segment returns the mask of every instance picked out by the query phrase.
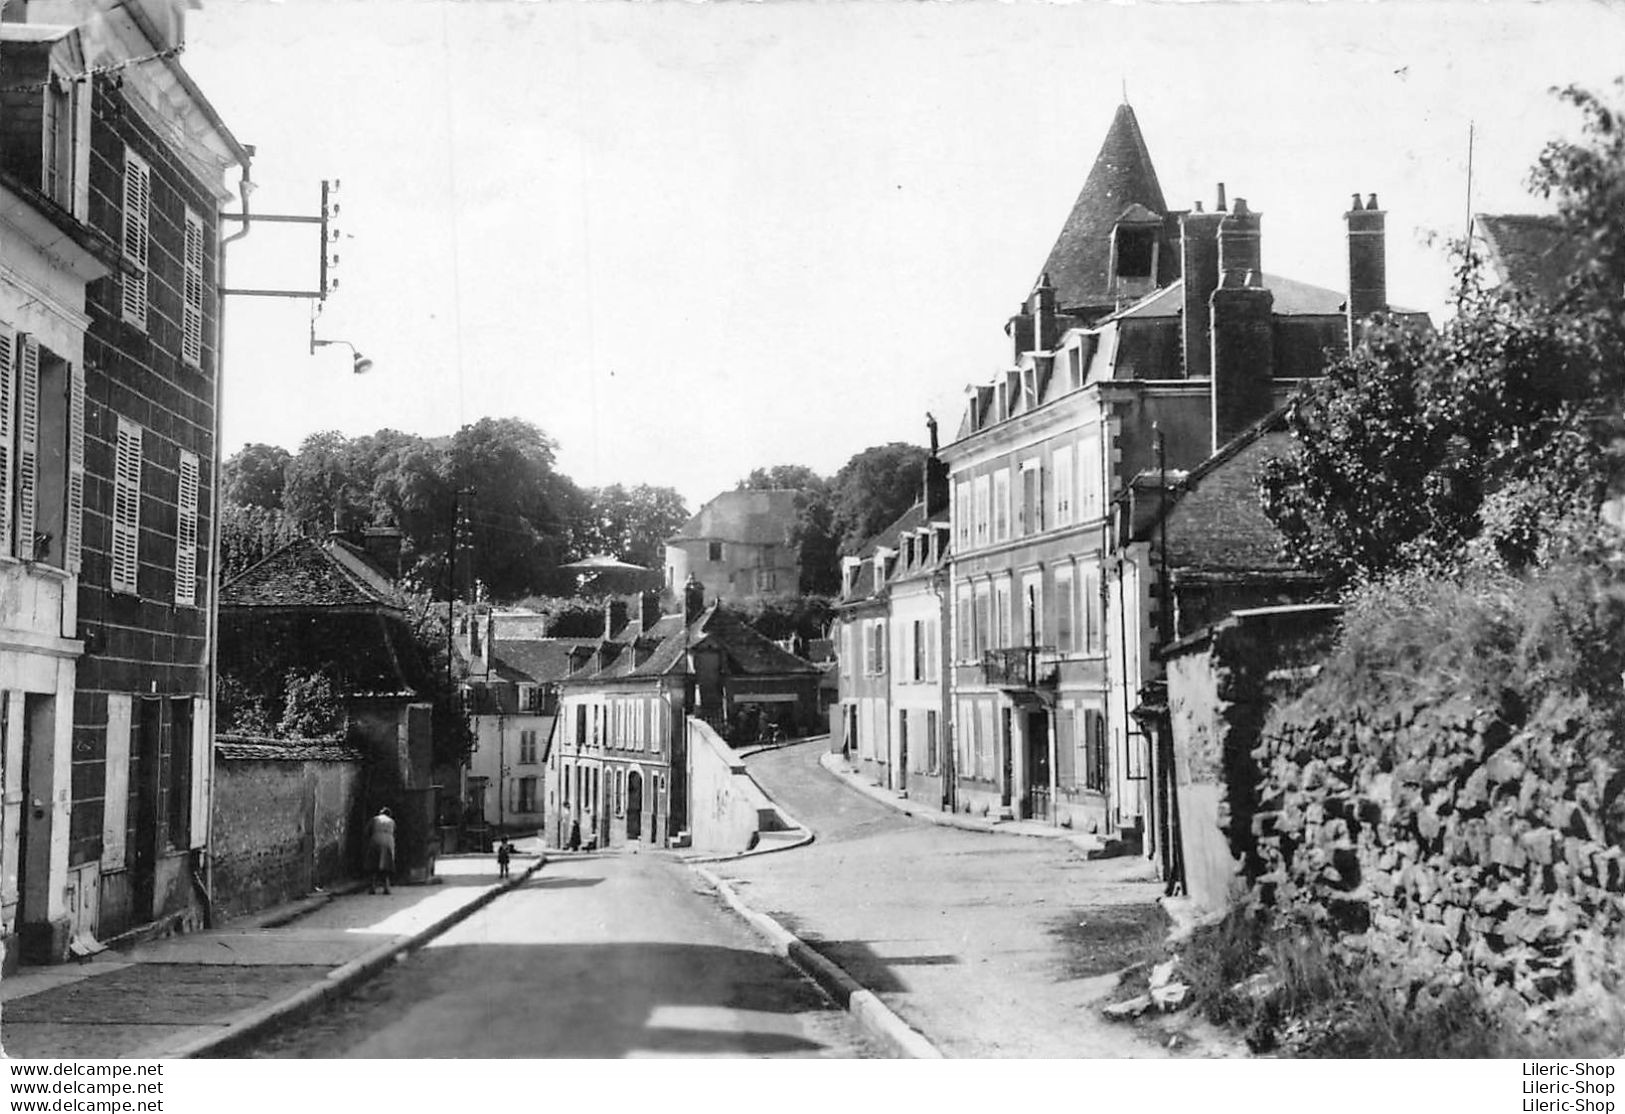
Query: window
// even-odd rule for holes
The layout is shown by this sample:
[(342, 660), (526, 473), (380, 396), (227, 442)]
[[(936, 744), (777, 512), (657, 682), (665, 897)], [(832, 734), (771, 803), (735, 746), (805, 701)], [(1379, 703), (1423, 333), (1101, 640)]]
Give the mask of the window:
[(1152, 276), (1155, 242), (1155, 229), (1147, 227), (1132, 228), (1120, 225), (1115, 229), (1116, 239), (1116, 273), (1118, 278), (1133, 279), (1146, 279)]
[(971, 486), (969, 482), (961, 480), (955, 483), (954, 518), (955, 544), (962, 550), (970, 546), (972, 538), (972, 517)]
[(771, 592), (776, 591), (776, 570), (759, 568), (754, 572), (756, 592)]
[(871, 673), (877, 675), (886, 673), (886, 623), (882, 621), (875, 621), (871, 627), (872, 642)]
[(204, 256), (205, 234), (203, 222), (197, 214), (188, 209), (185, 213), (183, 309), (182, 332), (182, 359), (193, 367), (201, 367), (204, 317)]
[(1074, 626), (1075, 604), (1073, 570), (1071, 565), (1063, 565), (1056, 568), (1054, 574), (1055, 607), (1056, 625), (1055, 643), (1057, 651), (1064, 654), (1073, 652), (1076, 648), (1074, 641)]
[(962, 662), (973, 660), (974, 632), (972, 588), (968, 585), (963, 585), (958, 588), (956, 599), (955, 626), (956, 641), (955, 659)]
[(1087, 521), (1101, 516), (1104, 490), (1101, 462), (1102, 443), (1099, 426), (1093, 426), (1084, 432), (1078, 448), (1078, 472), (1080, 483), (1078, 517), (1080, 521)]
[(1010, 539), (1010, 474), (1008, 469), (1002, 469), (994, 474), (992, 494), (993, 504), (993, 531), (992, 542), (1001, 542)]
[(14, 348), (11, 333), (0, 329), (0, 553), (10, 553), (12, 549), (13, 529), (11, 498), (15, 466), (13, 453), (14, 419), (17, 369), (13, 360)]
[(118, 420), (118, 437), (115, 463), (112, 550), (111, 555), (111, 587), (114, 592), (136, 594), (138, 585), (138, 545), (143, 456), (143, 429), (121, 416)]
[(538, 687), (534, 685), (520, 684), (517, 688), (517, 702), (520, 712), (534, 712), (538, 710), (540, 704)]
[(1099, 710), (1087, 709), (1082, 713), (1083, 727), (1081, 740), (1085, 789), (1099, 792), (1105, 792), (1107, 780), (1107, 762), (1104, 718)]
[(1024, 645), (1045, 646), (1045, 625), (1041, 573), (1035, 572), (1023, 577), (1020, 602), (1021, 616), (1019, 627)]
[(584, 748), (587, 742), (587, 710), (585, 705), (577, 705), (576, 710), (576, 746), (578, 750)]
[(198, 456), (189, 452), (181, 452), (179, 462), (179, 475), (175, 575), (175, 601), (178, 605), (193, 606), (196, 601), (198, 535), (199, 469)]
[(625, 806), (624, 769), (616, 769), (614, 779), (613, 802), (614, 813), (617, 817), (624, 816)]
[(709, 561), (714, 563), (723, 561), (723, 543), (719, 541), (712, 541), (707, 543), (708, 557)]
[(933, 681), (937, 680), (939, 676), (939, 664), (940, 622), (938, 618), (934, 616), (926, 623), (926, 649), (925, 653), (926, 679)]
[(992, 635), (991, 615), (992, 585), (984, 583), (983, 587), (975, 591), (973, 660), (980, 660), (990, 647), (990, 639)]
[(158, 702), (168, 705), (168, 758), (165, 782), (168, 841), (170, 847), (179, 849), (191, 847), (191, 815), (193, 772), (193, 730), (192, 699), (186, 698)]
[(37, 504), (40, 384), (39, 349), (34, 339), (25, 334), (17, 337), (14, 349), (15, 366), (14, 377), (16, 404), (13, 418), (15, 505), (15, 556), (30, 562), (35, 559), (37, 550)]
[(1072, 500), (1074, 496), (1075, 477), (1073, 467), (1073, 449), (1068, 446), (1054, 450), (1052, 458), (1054, 472), (1053, 485), (1053, 509), (1052, 516), (1053, 524), (1058, 527), (1068, 525), (1072, 522)]
[(1038, 460), (1029, 460), (1021, 464), (1021, 476), (1022, 496), (1019, 510), (1020, 530), (1023, 536), (1043, 531), (1043, 507), (1042, 470)]
[(938, 773), (939, 767), (939, 750), (940, 742), (939, 737), (938, 712), (933, 709), (926, 712), (926, 771), (929, 775)]
[(912, 645), (912, 672), (911, 679), (915, 681), (925, 680), (927, 676), (926, 665), (926, 646), (925, 623), (921, 620), (914, 620), (910, 626)]
[(128, 149), (125, 153), (125, 168), (123, 186), (123, 230), (122, 245), (124, 257), (133, 267), (133, 271), (123, 274), (121, 281), (121, 304), (123, 320), (139, 328), (146, 329), (148, 304), (147, 281), (151, 172), (147, 163)]
[(1082, 615), (1082, 652), (1096, 656), (1104, 652), (1104, 617), (1099, 566), (1093, 563), (1080, 566), (1079, 586)]
[(991, 476), (983, 475), (974, 479), (974, 507), (973, 520), (974, 544), (978, 546), (987, 544), (990, 540), (990, 528), (992, 516)]
[(0, 167), (79, 219), (84, 219), (88, 191), (83, 188), (88, 159), (89, 104), (88, 84), (82, 84), (83, 66), (68, 38), (60, 37), (23, 41), (11, 36), (0, 45), (0, 70), (8, 74), (4, 113), (0, 125)]
[(519, 762), (525, 764), (533, 764), (537, 762), (537, 732), (533, 730), (521, 730), (520, 735)]
[(842, 623), (841, 634), (841, 642), (839, 656), (841, 676), (850, 676), (852, 672), (853, 638), (852, 623)]
[(538, 811), (537, 789), (538, 779), (532, 775), (518, 779), (518, 798), (517, 811), (521, 813), (532, 813)]
[(1011, 584), (1007, 577), (1001, 577), (993, 584), (993, 600), (994, 610), (993, 621), (995, 630), (994, 645), (999, 648), (1012, 647), (1011, 632), (1012, 617)]

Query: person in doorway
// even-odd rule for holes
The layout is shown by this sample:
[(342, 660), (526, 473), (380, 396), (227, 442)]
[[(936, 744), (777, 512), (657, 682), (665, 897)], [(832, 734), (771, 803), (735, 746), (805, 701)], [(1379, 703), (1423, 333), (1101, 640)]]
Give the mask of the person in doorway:
[(569, 835), (566, 845), (566, 849), (573, 852), (580, 850), (581, 844), (581, 826), (579, 818), (572, 818)]
[(506, 878), (510, 876), (510, 863), (513, 851), (513, 846), (505, 836), (497, 849), (497, 861), (499, 869), (499, 877)]
[(395, 842), (396, 822), (389, 807), (381, 807), (378, 813), (369, 820), (367, 831), (368, 839), (367, 855), (370, 872), (369, 894), (375, 893), (380, 883), (386, 895), (391, 892), (391, 884), (395, 863)]

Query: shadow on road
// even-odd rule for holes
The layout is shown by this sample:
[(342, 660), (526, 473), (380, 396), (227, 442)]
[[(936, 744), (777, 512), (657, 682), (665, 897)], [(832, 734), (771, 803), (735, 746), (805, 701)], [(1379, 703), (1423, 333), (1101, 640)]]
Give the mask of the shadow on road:
[(831, 1014), (833, 1007), (811, 984), (773, 954), (719, 946), (645, 942), (603, 944), (452, 944), (422, 951), (343, 998), (297, 1020), (235, 1055), (296, 1058), (380, 1057), (385, 1058), (490, 1057), (617, 1058), (629, 1055), (711, 1055), (829, 1054), (828, 1046), (806, 1035), (821, 1029), (803, 1025), (797, 1015)]

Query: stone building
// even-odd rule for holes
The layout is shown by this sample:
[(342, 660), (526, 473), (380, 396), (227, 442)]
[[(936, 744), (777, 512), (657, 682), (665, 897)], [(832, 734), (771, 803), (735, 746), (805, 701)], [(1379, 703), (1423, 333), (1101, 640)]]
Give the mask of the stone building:
[(1350, 295), (1275, 276), (1262, 270), (1261, 214), (1219, 188), (1213, 211), (1168, 209), (1132, 109), (1123, 105), (1039, 279), (1006, 330), (1011, 342), (1011, 364), (990, 383), (974, 384), (957, 438), (942, 450), (952, 488), (952, 687), (958, 807), (989, 814), (1037, 819), (1137, 839), (1151, 805), (1152, 743), (1132, 716), (1143, 685), (1157, 675), (1153, 652), (1159, 641), (1157, 582), (1118, 551), (1129, 542), (1113, 503), (1137, 474), (1187, 473), (1283, 403), (1299, 382), (1319, 375), (1370, 314), (1387, 312), (1382, 213), (1374, 196), (1343, 213), (1348, 241)]
[(666, 543), (664, 584), (668, 597), (674, 600), (691, 577), (700, 583), (708, 597), (732, 606), (760, 599), (799, 594), (800, 587), (799, 551), (787, 541), (797, 520), (794, 490), (736, 490), (722, 493), (707, 503)]
[(8, 961), (53, 962), (146, 923), (198, 924), (207, 912), (213, 503), (218, 453), (218, 213), (234, 193), (226, 178), (249, 157), (176, 58), (187, 5), (179, 0), (38, 0), (6, 5), (0, 19), (0, 187), (8, 191), (6, 259), (0, 266), (0, 446), (7, 500), (0, 613), (6, 790), (0, 887)]

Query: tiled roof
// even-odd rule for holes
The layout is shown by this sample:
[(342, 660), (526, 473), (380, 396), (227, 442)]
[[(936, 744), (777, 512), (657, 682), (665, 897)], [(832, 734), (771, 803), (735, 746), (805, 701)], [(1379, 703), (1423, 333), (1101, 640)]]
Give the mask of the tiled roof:
[(728, 659), (730, 671), (736, 675), (816, 674), (818, 667), (781, 649), (738, 617), (715, 603), (686, 628), (680, 615), (665, 616), (647, 633), (625, 643), (611, 642), (599, 644), (600, 664), (595, 668), (590, 666), (564, 679), (566, 683), (602, 681), (630, 678), (652, 678), (684, 670), (686, 651), (703, 645), (721, 650)]
[(789, 529), (795, 523), (797, 516), (795, 503), (797, 492), (785, 489), (767, 490), (736, 490), (722, 493), (704, 505), (672, 538), (672, 542), (707, 540), (764, 545), (781, 545), (786, 543)]
[(1548, 299), (1564, 293), (1569, 277), (1581, 268), (1588, 257), (1583, 240), (1567, 229), (1560, 219), (1554, 216), (1503, 214), (1475, 216), (1477, 231), (1487, 247), (1491, 262), (1503, 282)]
[(566, 638), (540, 638), (520, 640), (499, 640), (494, 644), (493, 665), (501, 679), (524, 682), (545, 683), (561, 680), (570, 670), (570, 651), (579, 646), (596, 646), (598, 639)]
[(301, 536), (221, 586), (221, 607), (377, 607), (400, 608), (403, 602), (388, 581), (363, 556), (342, 542), (321, 543)]
[(928, 523), (923, 503), (916, 503), (879, 533), (871, 537), (862, 547), (857, 555), (863, 563), (858, 570), (852, 590), (842, 592), (838, 601), (844, 603), (860, 601), (873, 595), (876, 591), (873, 560), (875, 553), (882, 548), (893, 551), (900, 551), (902, 535)]
[[(1335, 316), (1345, 313), (1347, 293), (1319, 287), (1292, 279), (1265, 273), (1262, 285), (1273, 293), (1273, 313), (1278, 316)], [(1131, 319), (1180, 316), (1183, 305), (1183, 282), (1182, 278), (1154, 293), (1114, 315), (1113, 319)], [(1412, 313), (1417, 312), (1391, 307), (1394, 313)]]
[(223, 607), (220, 619), (220, 668), (259, 690), (274, 690), (289, 670), (303, 673), (321, 669), (330, 675), (341, 693), (348, 697), (403, 697), (431, 690), (432, 682), (422, 650), (414, 638), (402, 612), (382, 608), (288, 607), (277, 608)]
[(1108, 303), (1113, 299), (1108, 289), (1112, 228), (1128, 209), (1139, 205), (1153, 218), (1166, 212), (1166, 203), (1133, 110), (1126, 103), (1119, 106), (1095, 162), (1041, 270), (1049, 275), (1056, 297), (1056, 305), (1062, 309)]

